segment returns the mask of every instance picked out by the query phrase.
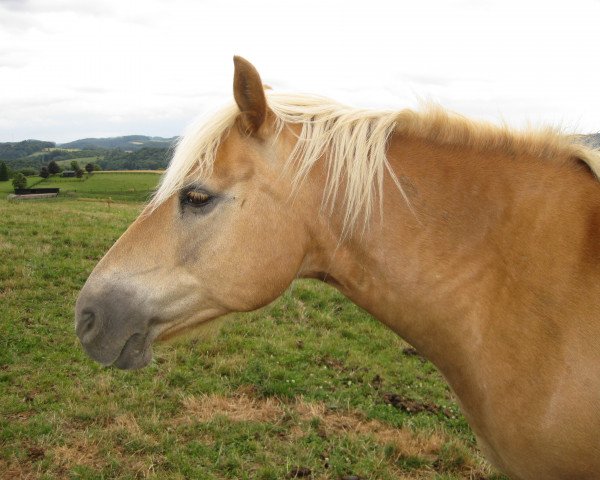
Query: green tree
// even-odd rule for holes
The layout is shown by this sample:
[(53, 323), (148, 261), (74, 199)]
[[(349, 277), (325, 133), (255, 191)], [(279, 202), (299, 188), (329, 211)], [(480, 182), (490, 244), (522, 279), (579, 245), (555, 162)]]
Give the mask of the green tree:
[(75, 171), (77, 179), (78, 178), (82, 178), (84, 173), (84, 170), (80, 168), (79, 168)]
[(27, 180), (25, 176), (20, 172), (19, 172), (17, 173), (16, 173), (13, 179), (12, 183), (15, 190), (20, 189), (26, 188), (27, 184)]
[(9, 174), (8, 169), (5, 162), (0, 162), (0, 181), (5, 181), (9, 180)]
[(42, 166), (39, 173), (40, 177), (44, 178), (48, 178), (50, 174), (49, 173), (48, 169), (46, 166)]
[(8, 160), (18, 159), (19, 158), (24, 157), (36, 152), (41, 151), (46, 148), (52, 148), (56, 145), (52, 142), (45, 142), (34, 140), (28, 140), (20, 142), (4, 142), (0, 143), (0, 158)]
[(96, 163), (94, 163), (93, 166), (93, 170), (96, 171), (102, 171), (102, 167)]
[(53, 160), (48, 165), (48, 169), (49, 173), (53, 175), (61, 172), (61, 169), (57, 162)]
[(71, 162), (71, 166), (72, 170), (76, 171), (80, 169), (79, 164), (77, 161), (73, 160)]
[(36, 175), (36, 170), (33, 168), (26, 167), (19, 170), (23, 175), (28, 176), (32, 176)]
[(94, 165), (91, 163), (89, 163), (85, 165), (85, 169), (90, 175), (94, 170)]

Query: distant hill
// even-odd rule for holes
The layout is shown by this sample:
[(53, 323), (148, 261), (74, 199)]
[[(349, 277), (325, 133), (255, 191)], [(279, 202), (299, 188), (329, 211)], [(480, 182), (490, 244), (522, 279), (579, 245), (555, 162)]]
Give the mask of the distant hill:
[(159, 170), (166, 169), (172, 153), (169, 148), (157, 148), (145, 147), (132, 152), (125, 152), (119, 149), (106, 150), (103, 158), (96, 160), (103, 170)]
[(126, 151), (135, 151), (146, 147), (155, 148), (168, 148), (176, 142), (178, 137), (165, 138), (163, 137), (153, 137), (141, 135), (130, 135), (129, 136), (102, 138), (87, 138), (73, 141), (67, 143), (59, 144), (58, 147), (68, 149), (82, 149), (86, 150), (93, 149), (118, 149)]
[(89, 162), (100, 164), (103, 169), (118, 170), (124, 169), (133, 170), (165, 169), (172, 154), (172, 148), (179, 137), (166, 138), (137, 135), (119, 137), (105, 138), (87, 138), (61, 144), (34, 140), (0, 143), (0, 161), (5, 161), (8, 167), (13, 170), (28, 168), (38, 170), (52, 160), (59, 162), (63, 167), (75, 159), (82, 166)]
[(45, 149), (55, 147), (55, 143), (53, 142), (34, 140), (25, 140), (20, 142), (8, 142), (0, 143), (0, 160), (12, 160), (27, 156)]

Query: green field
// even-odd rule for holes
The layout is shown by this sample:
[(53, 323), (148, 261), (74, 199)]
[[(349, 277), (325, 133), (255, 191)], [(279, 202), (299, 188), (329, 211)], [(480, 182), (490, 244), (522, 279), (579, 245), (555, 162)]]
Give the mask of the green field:
[[(380, 324), (328, 286), (312, 281), (297, 281), (282, 298), (258, 312), (232, 317), (216, 335), (157, 346), (152, 364), (144, 370), (129, 372), (99, 366), (85, 356), (73, 331), (73, 311), (76, 295), (96, 263), (142, 209), (140, 189), (158, 180), (157, 174), (99, 174), (84, 182), (50, 181), (73, 194), (46, 201), (0, 202), (0, 250), (4, 259), (0, 264), (0, 479), (135, 479), (283, 479), (288, 478), (339, 479), (498, 479), (478, 456), (471, 433), (450, 392), (436, 369)], [(77, 196), (104, 195), (103, 188), (131, 201), (111, 204), (83, 201)], [(0, 182), (0, 191), (11, 191)]]
[[(0, 198), (5, 199), (6, 194), (13, 193), (14, 189), (11, 181), (0, 182)], [(43, 180), (40, 176), (31, 176), (27, 178), (27, 186), (32, 187), (39, 183)]]
[[(104, 173), (85, 174), (83, 178), (63, 178), (59, 176), (53, 176), (45, 180), (40, 177), (28, 177), (28, 186), (34, 185), (39, 188), (60, 188), (60, 197), (79, 198), (111, 199), (115, 201), (131, 201), (138, 202), (148, 200), (155, 188), (160, 178), (159, 173), (145, 173), (134, 172)], [(9, 193), (13, 191), (11, 182), (0, 182), (0, 193)]]

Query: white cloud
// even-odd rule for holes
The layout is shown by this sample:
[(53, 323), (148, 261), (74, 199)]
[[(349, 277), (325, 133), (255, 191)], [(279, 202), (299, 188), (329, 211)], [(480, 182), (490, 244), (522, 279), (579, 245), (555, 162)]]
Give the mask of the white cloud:
[(36, 138), (64, 141), (105, 132), (113, 134), (145, 133), (169, 136), (179, 133), (190, 119), (219, 99), (231, 96), (232, 54), (243, 54), (259, 68), (265, 82), (276, 88), (315, 92), (361, 106), (399, 108), (415, 105), (418, 98), (431, 99), (466, 114), (489, 119), (504, 119), (516, 125), (550, 123), (585, 131), (600, 131), (600, 98), (595, 67), (600, 36), (600, 2), (588, 0), (529, 2), (516, 1), (457, 1), (429, 0), (413, 2), (303, 0), (302, 4), (268, 0), (259, 3), (229, 0), (124, 1), (27, 0), (0, 2), (0, 141)]

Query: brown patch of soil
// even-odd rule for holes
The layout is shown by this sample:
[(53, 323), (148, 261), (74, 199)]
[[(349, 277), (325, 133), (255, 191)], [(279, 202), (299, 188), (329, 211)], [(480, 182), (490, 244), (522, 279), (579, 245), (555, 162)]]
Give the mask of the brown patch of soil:
[(4, 417), (11, 421), (24, 422), (28, 420), (37, 413), (33, 410), (27, 410), (25, 411), (7, 415)]
[(101, 468), (105, 464), (105, 460), (100, 455), (98, 446), (84, 439), (76, 444), (70, 444), (58, 446), (52, 449), (52, 453), (55, 460), (55, 464), (59, 466), (63, 470), (67, 471), (77, 465), (81, 465), (97, 469)]
[(311, 477), (312, 475), (312, 470), (306, 467), (293, 467), (287, 475), (286, 478), (290, 479), (295, 478), (300, 478)]
[(348, 371), (343, 361), (333, 358), (327, 355), (325, 355), (317, 360), (316, 364), (320, 366), (325, 366), (328, 368), (338, 371)]
[(34, 472), (29, 464), (14, 464), (10, 463), (0, 458), (0, 480), (13, 480), (17, 479), (22, 480), (26, 480), (38, 478), (38, 474)]
[(127, 414), (118, 415), (110, 426), (110, 430), (119, 429), (124, 430), (130, 434), (138, 436), (142, 434), (141, 430), (134, 415), (130, 413), (125, 413)]
[(399, 394), (393, 393), (384, 393), (383, 398), (384, 402), (408, 413), (418, 413), (425, 412), (435, 414), (442, 414), (448, 417), (452, 417), (452, 412), (433, 403), (429, 402), (419, 402)]
[[(217, 416), (224, 416), (233, 421), (266, 422), (284, 424), (287, 430), (280, 435), (282, 441), (294, 441), (315, 431), (323, 438), (342, 436), (358, 437), (363, 436), (369, 437), (382, 446), (393, 447), (394, 458), (419, 457), (427, 459), (434, 464), (440, 453), (441, 448), (452, 439), (441, 431), (419, 433), (407, 428), (395, 428), (377, 420), (368, 419), (359, 412), (348, 410), (341, 411), (329, 409), (325, 404), (316, 402), (307, 402), (300, 398), (292, 402), (284, 402), (275, 398), (257, 398), (255, 389), (250, 386), (240, 387), (234, 396), (206, 395), (185, 398), (182, 403), (183, 411), (181, 415), (173, 419), (174, 424), (212, 421)], [(412, 401), (396, 394), (384, 394), (388, 402), (399, 408), (413, 412), (446, 413), (436, 405)], [(477, 478), (486, 469), (482, 466), (470, 461), (461, 471), (469, 478)], [(287, 478), (312, 478), (313, 473), (306, 467), (297, 466), (290, 469)], [(428, 468), (424, 470), (416, 471), (407, 476), (402, 470), (398, 470), (399, 479), (431, 478), (432, 471)], [(325, 465), (329, 459), (324, 458)]]
[(370, 435), (380, 444), (393, 444), (399, 452), (407, 456), (412, 455), (434, 454), (439, 450), (446, 439), (444, 435), (434, 432), (425, 437), (408, 429), (391, 427), (377, 420), (368, 420), (357, 412), (346, 411), (342, 412), (328, 410), (324, 404), (299, 401), (295, 407), (302, 420), (307, 421), (317, 418), (323, 434), (330, 435), (348, 434), (353, 435)]
[(382, 386), (383, 382), (383, 381), (382, 377), (378, 374), (376, 374), (371, 381), (370, 384), (375, 390), (377, 390)]
[(342, 435), (370, 435), (380, 444), (393, 444), (403, 455), (414, 455), (435, 454), (447, 439), (441, 433), (434, 433), (424, 436), (407, 429), (391, 427), (379, 421), (365, 419), (359, 412), (345, 411), (332, 411), (321, 403), (306, 402), (301, 399), (287, 405), (274, 398), (256, 399), (243, 394), (232, 397), (227, 397), (216, 395), (205, 395), (198, 397), (186, 397), (182, 403), (184, 414), (172, 420), (175, 424), (211, 421), (216, 416), (224, 416), (233, 421), (246, 421), (280, 423), (296, 416), (301, 421), (289, 423), (289, 437), (297, 438), (308, 433), (311, 427), (306, 424), (317, 418), (319, 433), (323, 437)]
[(285, 415), (281, 402), (272, 398), (258, 400), (247, 395), (243, 394), (233, 397), (226, 397), (218, 395), (203, 395), (199, 397), (187, 397), (183, 399), (182, 404), (186, 412), (183, 418), (177, 423), (186, 423), (196, 421), (210, 421), (216, 416), (220, 415), (225, 416), (234, 421), (276, 422)]
[(43, 458), (45, 456), (45, 452), (44, 449), (36, 446), (31, 446), (27, 448), (27, 454), (29, 459), (33, 461)]

